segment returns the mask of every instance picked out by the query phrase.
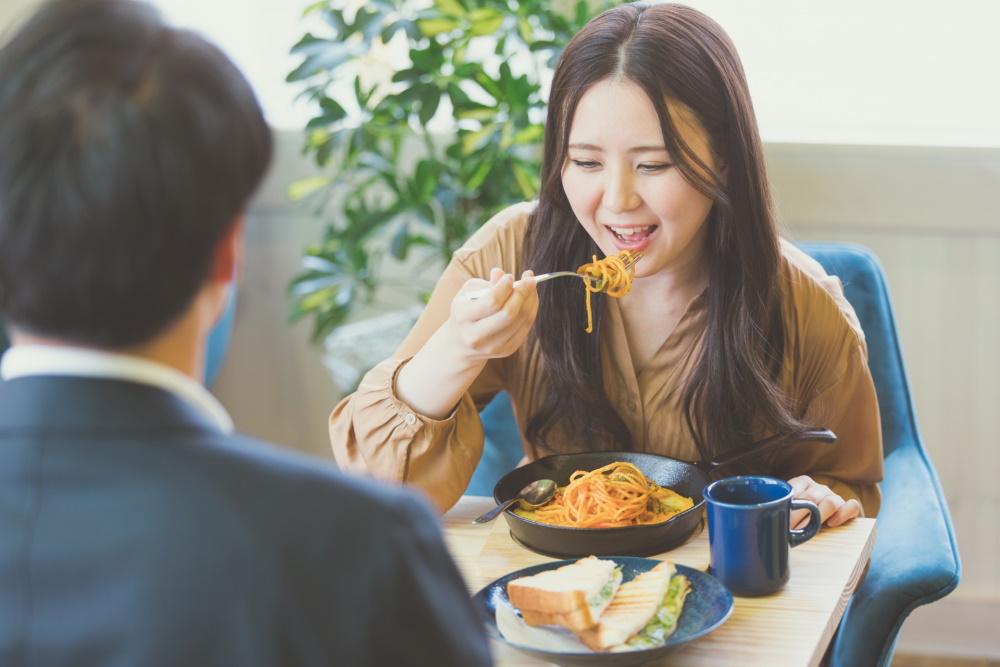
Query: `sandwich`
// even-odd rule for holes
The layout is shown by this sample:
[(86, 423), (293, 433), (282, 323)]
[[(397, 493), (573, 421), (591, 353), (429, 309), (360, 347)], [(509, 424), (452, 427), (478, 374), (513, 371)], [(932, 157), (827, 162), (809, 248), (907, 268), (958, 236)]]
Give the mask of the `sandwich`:
[(512, 605), (520, 610), (524, 622), (531, 626), (548, 625), (560, 626), (579, 634), (595, 627), (621, 585), (622, 577), (621, 570), (614, 561), (599, 559), (593, 555), (565, 566), (510, 581), (507, 585), (508, 597)]
[(577, 633), (581, 641), (595, 651), (624, 651), (644, 649), (662, 645), (675, 629), (683, 606), (684, 600), (690, 589), (687, 579), (682, 575), (675, 576), (676, 569), (673, 563), (663, 562), (621, 586), (595, 627)]

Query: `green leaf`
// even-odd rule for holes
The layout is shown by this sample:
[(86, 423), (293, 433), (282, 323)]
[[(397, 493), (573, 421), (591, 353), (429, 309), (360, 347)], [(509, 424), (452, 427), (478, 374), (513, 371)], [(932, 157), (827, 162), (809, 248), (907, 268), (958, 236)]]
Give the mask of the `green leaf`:
[(531, 26), (526, 17), (521, 16), (517, 18), (518, 32), (522, 40), (527, 43), (530, 43), (533, 31)]
[(308, 16), (312, 12), (324, 9), (328, 6), (327, 0), (320, 0), (309, 5), (303, 10), (302, 15), (304, 17)]
[(544, 126), (540, 124), (531, 125), (519, 131), (513, 138), (513, 143), (517, 145), (534, 144), (541, 141), (544, 135)]
[(328, 97), (323, 97), (320, 102), (321, 115), (315, 117), (308, 122), (306, 127), (308, 131), (315, 128), (328, 126), (340, 121), (347, 117), (347, 111), (335, 100)]
[(450, 17), (461, 18), (465, 16), (467, 11), (464, 5), (458, 0), (434, 0), (434, 6), (441, 11), (441, 13)]
[(495, 81), (484, 72), (480, 71), (475, 74), (474, 79), (484, 91), (499, 102), (503, 100), (503, 92)]
[(390, 252), (396, 259), (401, 260), (405, 259), (409, 248), (411, 239), (409, 233), (408, 227), (404, 222), (398, 228), (391, 241)]
[(355, 33), (355, 29), (346, 23), (342, 9), (334, 9), (329, 7), (329, 2), (326, 7), (321, 8), (322, 16), (325, 22), (333, 28), (338, 39), (345, 39)]
[(468, 133), (462, 136), (460, 144), (462, 153), (468, 155), (472, 153), (490, 140), (495, 133), (495, 124), (489, 123), (483, 126), (480, 130)]
[(306, 33), (292, 48), (289, 53), (293, 55), (310, 55), (325, 50), (330, 40), (318, 38), (310, 33)]
[(436, 72), (440, 70), (445, 61), (444, 52), (440, 45), (432, 42), (426, 49), (410, 49), (409, 56), (415, 69), (421, 70), (426, 73)]
[(355, 55), (356, 47), (345, 43), (329, 42), (325, 44), (314, 43), (309, 47), (317, 50), (307, 56), (303, 62), (286, 77), (286, 81), (291, 82), (303, 80), (322, 72), (333, 70)]
[(481, 104), (481, 106), (471, 107), (471, 106), (455, 112), (455, 117), (459, 119), (469, 119), (483, 121), (488, 121), (494, 119), (498, 114), (498, 109), (495, 107), (489, 107)]
[(466, 186), (471, 190), (476, 190), (483, 183), (490, 172), (494, 162), (485, 159), (475, 170), (472, 174), (466, 181)]
[(447, 91), (454, 109), (458, 110), (459, 109), (470, 103), (470, 98), (457, 84), (449, 82), (447, 85)]
[(538, 192), (540, 185), (540, 176), (536, 171), (530, 170), (523, 164), (519, 162), (515, 162), (512, 166), (515, 179), (520, 189), (523, 200), (530, 200), (534, 199)]
[(315, 149), (314, 159), (317, 165), (322, 166), (328, 165), (330, 159), (333, 151), (336, 146), (334, 141), (331, 139), (319, 144)]
[(418, 117), (421, 125), (426, 127), (437, 111), (441, 98), (441, 91), (434, 87), (428, 86), (420, 96), (421, 104)]
[(330, 131), (324, 128), (311, 130), (307, 136), (306, 145), (307, 148), (314, 148), (323, 144), (329, 140), (331, 136)]
[(460, 27), (461, 23), (454, 19), (443, 17), (442, 18), (418, 19), (417, 24), (422, 35), (426, 37), (434, 37), (440, 34), (454, 30)]
[(400, 83), (404, 82), (417, 81), (426, 73), (416, 68), (408, 68), (397, 72), (391, 77), (391, 81), (395, 83)]
[(438, 184), (438, 177), (439, 163), (433, 160), (427, 159), (419, 161), (415, 175), (415, 179), (416, 193), (420, 201), (426, 201), (430, 199), (437, 188)]
[(321, 189), (331, 184), (334, 180), (331, 176), (320, 175), (294, 181), (290, 184), (287, 191), (288, 198), (292, 201), (297, 201), (316, 192)]
[(363, 33), (365, 41), (370, 43), (373, 37), (380, 32), (386, 18), (384, 14), (376, 8), (369, 6), (358, 9), (355, 18), (354, 26), (355, 30)]
[(468, 35), (473, 36), (491, 35), (498, 31), (506, 18), (505, 14), (495, 9), (489, 8), (483, 8), (472, 11), (469, 15), (471, 25), (468, 30)]

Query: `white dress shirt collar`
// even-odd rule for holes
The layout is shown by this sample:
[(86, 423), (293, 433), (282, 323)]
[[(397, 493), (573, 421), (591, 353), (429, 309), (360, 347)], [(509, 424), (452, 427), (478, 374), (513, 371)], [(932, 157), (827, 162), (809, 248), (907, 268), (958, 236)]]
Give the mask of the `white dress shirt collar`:
[(194, 407), (224, 434), (231, 434), (234, 430), (233, 422), (224, 407), (203, 385), (178, 370), (157, 362), (128, 355), (66, 346), (31, 345), (16, 345), (7, 350), (0, 361), (0, 377), (5, 380), (28, 376), (51, 375), (114, 379), (136, 382), (156, 387), (174, 394)]

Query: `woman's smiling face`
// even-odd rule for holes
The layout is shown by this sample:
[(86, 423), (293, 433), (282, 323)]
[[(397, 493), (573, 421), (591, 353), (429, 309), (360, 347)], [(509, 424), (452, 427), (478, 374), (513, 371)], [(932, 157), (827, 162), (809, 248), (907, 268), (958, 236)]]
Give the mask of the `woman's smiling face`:
[[(705, 224), (713, 202), (697, 190), (684, 178), (667, 151), (655, 109), (643, 90), (633, 82), (625, 80), (602, 80), (590, 87), (581, 98), (571, 123), (566, 161), (562, 171), (562, 184), (575, 216), (606, 255), (614, 255), (625, 249), (643, 252), (644, 258), (637, 266), (637, 277), (649, 276), (666, 269), (699, 268), (704, 258)], [(667, 101), (667, 105), (681, 138), (712, 171), (717, 171), (706, 134), (686, 107)]]

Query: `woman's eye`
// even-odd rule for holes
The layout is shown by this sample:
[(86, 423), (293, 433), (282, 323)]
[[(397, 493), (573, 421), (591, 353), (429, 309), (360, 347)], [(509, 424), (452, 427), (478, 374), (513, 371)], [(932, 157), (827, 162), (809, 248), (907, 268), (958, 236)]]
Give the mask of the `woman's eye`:
[(571, 162), (578, 167), (582, 169), (587, 170), (595, 169), (600, 166), (598, 162), (590, 160), (580, 159), (572, 159)]
[(639, 171), (646, 173), (659, 173), (665, 171), (671, 167), (673, 163), (645, 163), (638, 166)]

